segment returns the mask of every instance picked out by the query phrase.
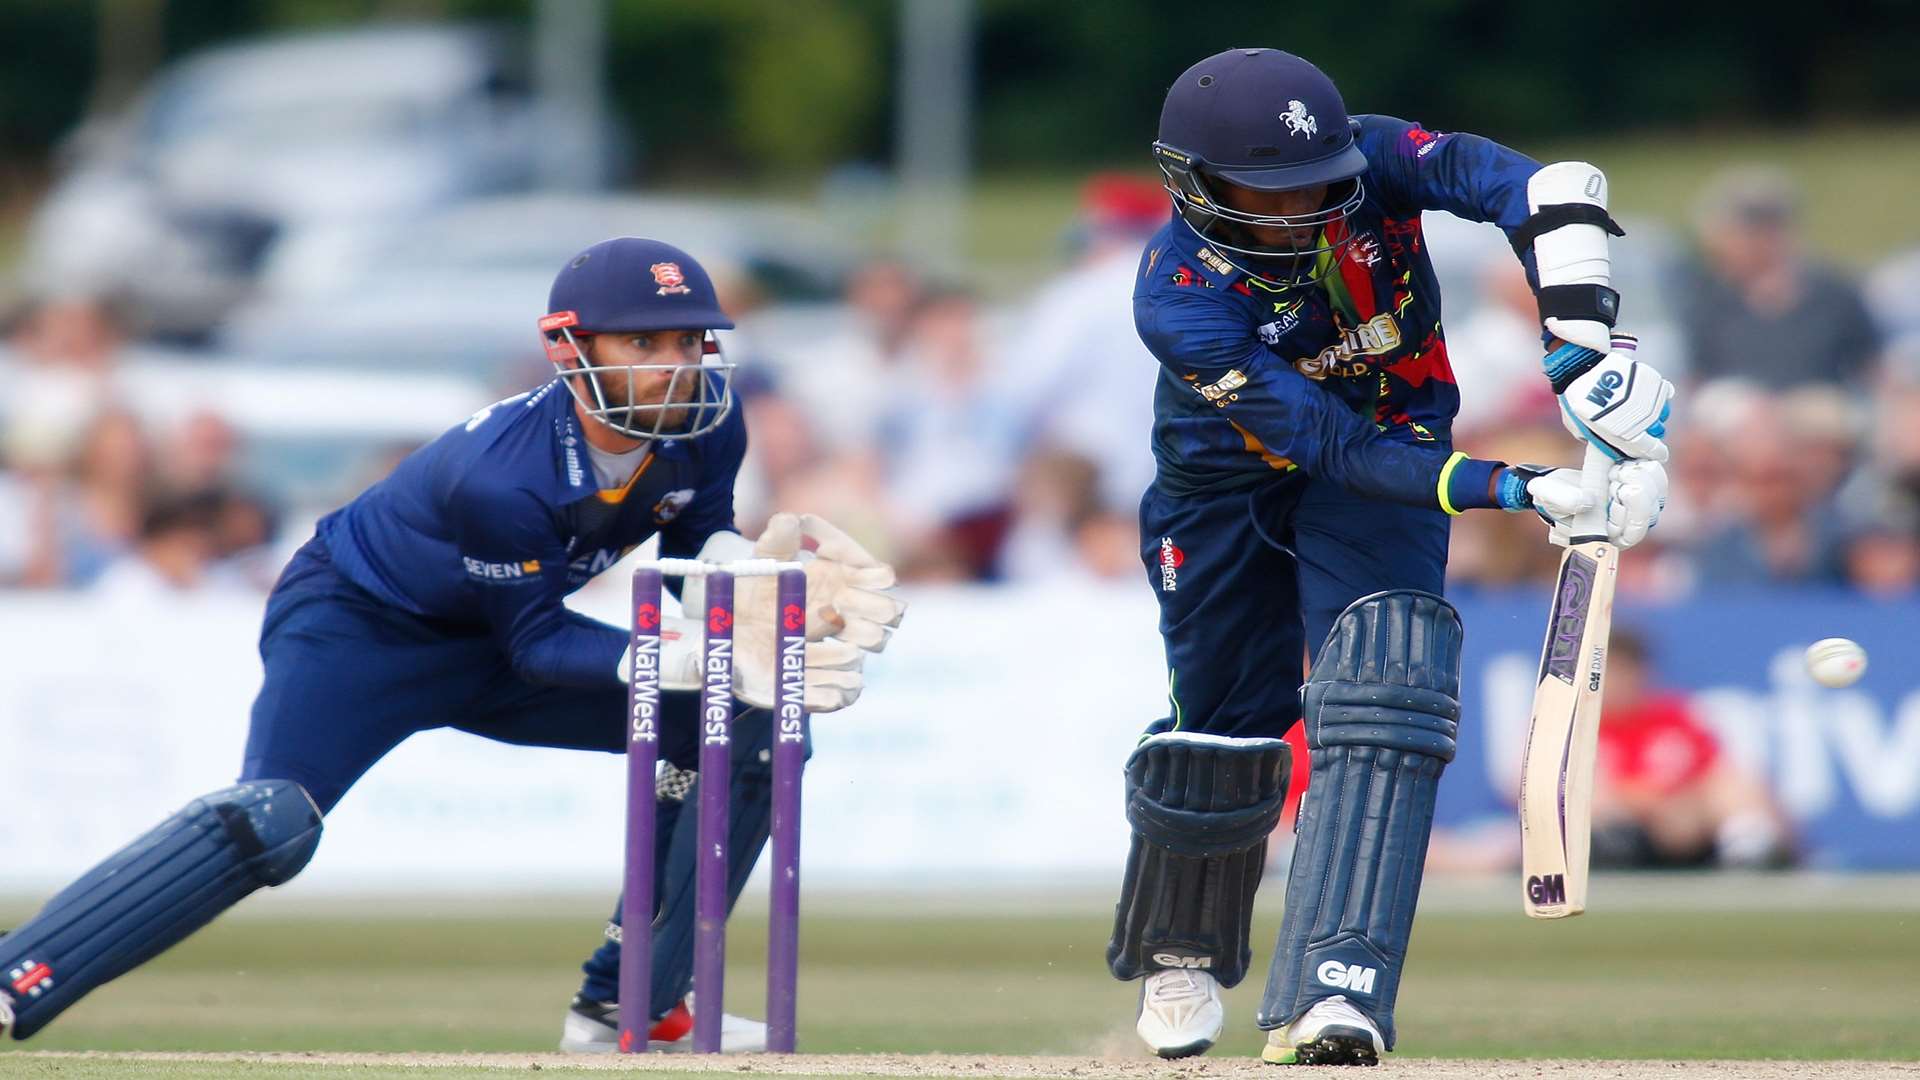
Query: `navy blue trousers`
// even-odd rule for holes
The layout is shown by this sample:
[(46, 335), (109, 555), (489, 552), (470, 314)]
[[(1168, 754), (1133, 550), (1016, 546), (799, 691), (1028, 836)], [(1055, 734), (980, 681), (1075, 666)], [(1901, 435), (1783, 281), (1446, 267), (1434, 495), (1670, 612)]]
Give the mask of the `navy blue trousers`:
[(1444, 512), (1390, 504), (1297, 474), (1254, 490), (1174, 497), (1150, 486), (1141, 503), (1142, 559), (1160, 605), (1160, 627), (1170, 673), (1170, 713), (1149, 729), (1194, 731), (1233, 737), (1282, 737), (1300, 717), (1299, 693), (1307, 648), (1318, 650), (1338, 614), (1357, 598), (1383, 589), (1408, 587), (1442, 594), (1450, 523)]
[[(300, 782), (325, 814), (372, 765), (412, 733), (447, 726), (511, 744), (624, 753), (626, 689), (615, 680), (590, 688), (536, 686), (519, 678), (485, 630), (454, 626), (393, 609), (338, 575), (317, 543), (296, 554), (269, 597), (260, 646), (267, 675), (254, 705), (241, 779), (280, 779)], [(653, 1004), (656, 1018), (677, 1002), (691, 980), (693, 817), (676, 830), (677, 813), (662, 812), (656, 848), (657, 912), (671, 897), (678, 903), (656, 922)], [(662, 694), (661, 756), (684, 770), (697, 765), (697, 692)], [(764, 842), (767, 802), (763, 784), (744, 787), (748, 798), (735, 812), (735, 897)], [(604, 1001), (615, 998), (619, 947), (608, 942), (588, 959), (586, 993)], [(741, 708), (737, 721), (752, 752), (765, 749), (766, 712)]]
[[(310, 543), (293, 558), (269, 598), (260, 644), (266, 679), (253, 707), (241, 779), (286, 779), (301, 782), (325, 814), (365, 771), (412, 733), (448, 726), (505, 743), (623, 753), (626, 690), (615, 678), (595, 687), (536, 686), (518, 677), (487, 631), (415, 616), (386, 605), (340, 576), (317, 544)], [(678, 766), (691, 768), (696, 762), (697, 693), (664, 694), (660, 753)]]

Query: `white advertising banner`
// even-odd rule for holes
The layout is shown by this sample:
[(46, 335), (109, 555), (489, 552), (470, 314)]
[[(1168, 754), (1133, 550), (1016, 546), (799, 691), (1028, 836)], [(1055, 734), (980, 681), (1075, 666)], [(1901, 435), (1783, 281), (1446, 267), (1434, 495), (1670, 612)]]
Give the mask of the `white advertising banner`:
[[(804, 870), (810, 883), (902, 883), (1116, 873), (1125, 848), (1119, 764), (1163, 698), (1164, 678), (1152, 599), (1142, 590), (957, 589), (914, 593), (907, 627), (869, 669), (869, 690), (855, 708), (815, 719), (815, 754), (806, 776)], [(261, 678), (257, 641), (260, 602), (236, 597), (117, 604), (97, 597), (12, 594), (0, 601), (0, 759), (20, 794), (0, 818), (0, 892), (33, 892), (60, 885), (197, 795), (231, 783), (240, 766), (251, 701)], [(373, 768), (329, 817), (320, 851), (294, 888), (342, 891), (487, 887), (616, 889), (623, 827), (624, 771), (613, 755), (523, 748), (442, 729), (414, 736)], [(621, 617), (619, 589), (587, 594), (581, 606), (610, 620)]]

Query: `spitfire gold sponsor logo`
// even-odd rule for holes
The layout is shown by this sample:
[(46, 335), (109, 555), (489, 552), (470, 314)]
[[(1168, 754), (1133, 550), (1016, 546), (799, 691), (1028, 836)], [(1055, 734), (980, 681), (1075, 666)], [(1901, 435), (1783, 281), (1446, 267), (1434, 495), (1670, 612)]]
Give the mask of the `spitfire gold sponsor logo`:
[(1248, 383), (1248, 377), (1238, 369), (1232, 369), (1213, 383), (1195, 386), (1196, 390), (1204, 399), (1218, 407), (1222, 407), (1238, 399), (1237, 391)]
[(1355, 328), (1342, 331), (1340, 340), (1320, 351), (1316, 356), (1295, 360), (1294, 365), (1299, 373), (1311, 379), (1322, 380), (1331, 376), (1352, 376), (1366, 373), (1371, 365), (1355, 360), (1359, 357), (1385, 354), (1399, 347), (1403, 339), (1399, 328), (1391, 313), (1381, 313)]
[(1197, 259), (1214, 272), (1220, 274), (1229, 274), (1233, 272), (1233, 267), (1226, 259), (1215, 252), (1209, 247), (1201, 247), (1195, 254)]

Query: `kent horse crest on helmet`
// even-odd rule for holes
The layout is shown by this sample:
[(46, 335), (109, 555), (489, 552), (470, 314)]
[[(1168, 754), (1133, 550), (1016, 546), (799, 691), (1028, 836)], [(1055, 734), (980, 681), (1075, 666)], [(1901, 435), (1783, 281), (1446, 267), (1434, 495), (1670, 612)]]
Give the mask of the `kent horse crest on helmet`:
[[(1258, 261), (1252, 268), (1235, 261), (1234, 268), (1250, 277), (1291, 285), (1317, 282), (1337, 265), (1349, 232), (1337, 227), (1362, 206), (1367, 159), (1355, 144), (1355, 127), (1333, 82), (1312, 63), (1288, 53), (1271, 49), (1233, 49), (1194, 64), (1175, 81), (1165, 98), (1154, 155), (1175, 208), (1188, 226), (1227, 261), (1237, 254)], [(1218, 198), (1223, 184), (1269, 193), (1326, 187), (1321, 207), (1306, 213), (1260, 214), (1233, 209)], [(1263, 245), (1251, 230), (1280, 230), (1314, 237), (1307, 243), (1283, 248)], [(1273, 102), (1286, 101), (1286, 111), (1276, 113)]]
[(1287, 124), (1289, 135), (1303, 135), (1310, 138), (1317, 134), (1317, 121), (1307, 110), (1306, 104), (1297, 99), (1288, 101), (1288, 110), (1279, 117)]

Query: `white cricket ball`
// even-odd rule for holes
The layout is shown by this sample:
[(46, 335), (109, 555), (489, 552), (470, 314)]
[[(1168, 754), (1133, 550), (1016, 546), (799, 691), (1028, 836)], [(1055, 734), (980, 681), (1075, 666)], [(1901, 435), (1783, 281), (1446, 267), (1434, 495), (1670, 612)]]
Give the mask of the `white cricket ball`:
[(1819, 640), (1807, 648), (1805, 655), (1806, 666), (1813, 679), (1825, 687), (1840, 688), (1850, 686), (1860, 678), (1866, 669), (1867, 657), (1865, 650), (1856, 642), (1849, 639), (1836, 637)]

